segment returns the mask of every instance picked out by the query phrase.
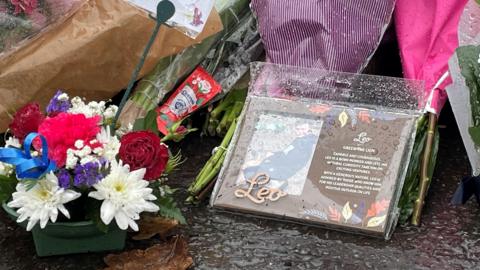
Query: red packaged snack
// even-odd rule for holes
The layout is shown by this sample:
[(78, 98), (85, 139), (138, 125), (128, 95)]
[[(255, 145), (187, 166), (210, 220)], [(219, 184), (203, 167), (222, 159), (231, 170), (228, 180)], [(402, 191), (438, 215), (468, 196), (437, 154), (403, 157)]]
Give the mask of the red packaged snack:
[(191, 113), (204, 105), (214, 97), (221, 91), (221, 87), (219, 83), (215, 81), (207, 71), (200, 67), (197, 67), (187, 79), (181, 84), (164, 104), (157, 109), (158, 116), (157, 119), (158, 130), (166, 136), (168, 133), (168, 129), (176, 122), (182, 120)]

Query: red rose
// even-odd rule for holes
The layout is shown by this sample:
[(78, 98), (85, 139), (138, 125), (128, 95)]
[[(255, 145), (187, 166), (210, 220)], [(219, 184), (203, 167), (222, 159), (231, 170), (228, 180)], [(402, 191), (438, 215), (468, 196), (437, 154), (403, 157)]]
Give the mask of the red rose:
[(124, 163), (129, 165), (132, 171), (143, 168), (147, 169), (144, 178), (146, 180), (156, 180), (161, 176), (165, 169), (169, 158), (169, 154), (167, 146), (161, 143), (160, 138), (154, 133), (150, 131), (138, 131), (136, 132), (131, 132), (124, 135), (121, 139), (121, 146), (119, 150), (119, 157)]
[(29, 103), (17, 111), (14, 116), (13, 120), (10, 124), (9, 127), (13, 135), (17, 138), (22, 142), (27, 135), (32, 132), (37, 132), (39, 125), (41, 124), (45, 117), (40, 110), (39, 104), (35, 103)]

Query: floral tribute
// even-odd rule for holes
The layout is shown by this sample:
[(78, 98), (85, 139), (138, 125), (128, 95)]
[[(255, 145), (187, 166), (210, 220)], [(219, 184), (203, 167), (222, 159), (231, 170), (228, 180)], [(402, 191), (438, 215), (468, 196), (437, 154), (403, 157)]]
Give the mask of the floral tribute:
[(9, 127), (10, 135), (0, 153), (0, 198), (10, 207), (16, 209), (18, 216), (18, 222), (27, 222), (27, 231), (31, 230), (38, 224), (43, 230), (49, 222), (55, 223), (59, 220), (94, 220), (100, 229), (114, 222), (122, 231), (130, 228), (136, 231), (140, 230), (137, 222), (143, 213), (158, 213), (168, 218), (174, 218), (183, 223), (183, 217), (171, 198), (165, 198), (172, 194), (171, 189), (162, 185), (166, 174), (179, 164), (180, 155), (172, 156), (167, 145), (152, 131), (144, 130), (113, 130), (112, 125), (118, 109), (116, 105), (107, 105), (105, 101), (87, 103), (80, 97), (71, 98), (65, 93), (59, 91), (51, 100), (44, 114), (37, 103), (27, 104), (16, 112)]
[(62, 19), (74, 6), (79, 1), (75, 0), (2, 0), (0, 3), (0, 54), (9, 50), (15, 47), (21, 42), (36, 35), (52, 24)]

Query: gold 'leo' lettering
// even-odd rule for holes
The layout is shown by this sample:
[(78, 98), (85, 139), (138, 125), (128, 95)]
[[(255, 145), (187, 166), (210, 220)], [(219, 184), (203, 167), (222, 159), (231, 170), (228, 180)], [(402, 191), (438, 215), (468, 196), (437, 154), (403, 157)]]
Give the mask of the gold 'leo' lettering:
[[(234, 193), (237, 198), (246, 198), (257, 204), (263, 203), (267, 200), (272, 201), (277, 201), (281, 198), (287, 195), (287, 193), (279, 189), (275, 188), (268, 188), (264, 186), (270, 182), (270, 177), (265, 173), (260, 173), (256, 175), (251, 179), (247, 180), (250, 186), (246, 189), (237, 189)], [(252, 194), (253, 188), (256, 186), (263, 186), (254, 194)]]

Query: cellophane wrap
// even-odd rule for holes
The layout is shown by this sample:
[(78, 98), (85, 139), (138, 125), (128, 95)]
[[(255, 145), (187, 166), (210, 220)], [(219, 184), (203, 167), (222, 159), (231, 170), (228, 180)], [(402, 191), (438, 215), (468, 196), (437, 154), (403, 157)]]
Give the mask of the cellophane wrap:
[(57, 24), (61, 23), (73, 13), (84, 0), (2, 0), (0, 3), (0, 57), (19, 47), (36, 36), (40, 33)]
[[(472, 116), (472, 103), (470, 91), (465, 78), (462, 74), (462, 68), (460, 65), (458, 50), (451, 58), (449, 62), (449, 71), (453, 81), (446, 89), (451, 106), (456, 119), (457, 124), (471, 165), (473, 175), (476, 176), (480, 175), (480, 150), (475, 144), (469, 132), (469, 128), (474, 126), (475, 122)], [(474, 0), (468, 2), (460, 19), (458, 31), (460, 46), (480, 46), (480, 5)], [(474, 70), (474, 63), (469, 68)], [(469, 73), (466, 69), (464, 72)], [(479, 49), (471, 49), (473, 51)]]
[[(127, 86), (132, 73), (138, 62), (156, 23), (145, 11), (135, 7), (123, 0), (84, 0), (74, 12), (60, 23), (53, 25), (10, 53), (0, 56), (0, 129), (5, 130), (9, 121), (8, 113), (33, 100), (45, 106), (58, 89), (63, 89), (72, 95), (83, 96), (87, 99), (98, 100), (108, 99)], [(139, 79), (151, 70), (160, 59), (173, 55), (194, 44), (200, 43), (204, 39), (222, 30), (222, 24), (217, 12), (212, 11), (203, 32), (194, 40), (176, 29), (166, 26), (162, 26), (139, 75)]]
[(416, 134), (416, 123), (422, 114), (423, 102), (422, 82), (396, 78), (335, 72), (316, 69), (310, 69), (256, 62), (251, 65), (251, 78), (249, 94), (211, 198), (211, 206), (221, 210), (316, 225), (334, 229), (370, 235), (389, 239), (398, 220), (400, 211), (398, 205)]
[[(256, 23), (253, 19), (248, 0), (217, 0), (214, 7), (219, 12), (224, 28), (220, 33), (206, 39), (202, 42), (186, 49), (176, 55), (161, 59), (157, 64), (154, 70), (147, 75), (138, 85), (126, 104), (119, 121), (125, 126), (134, 122), (136, 118), (144, 117), (148, 111), (154, 109), (163, 98), (170, 92), (200, 64), (222, 85), (223, 92), (228, 91), (235, 79), (239, 79), (248, 69), (248, 63), (258, 59), (257, 56), (264, 51), (256, 27)], [(217, 69), (226, 62), (225, 67), (217, 73)], [(233, 68), (239, 72), (223, 72)]]

